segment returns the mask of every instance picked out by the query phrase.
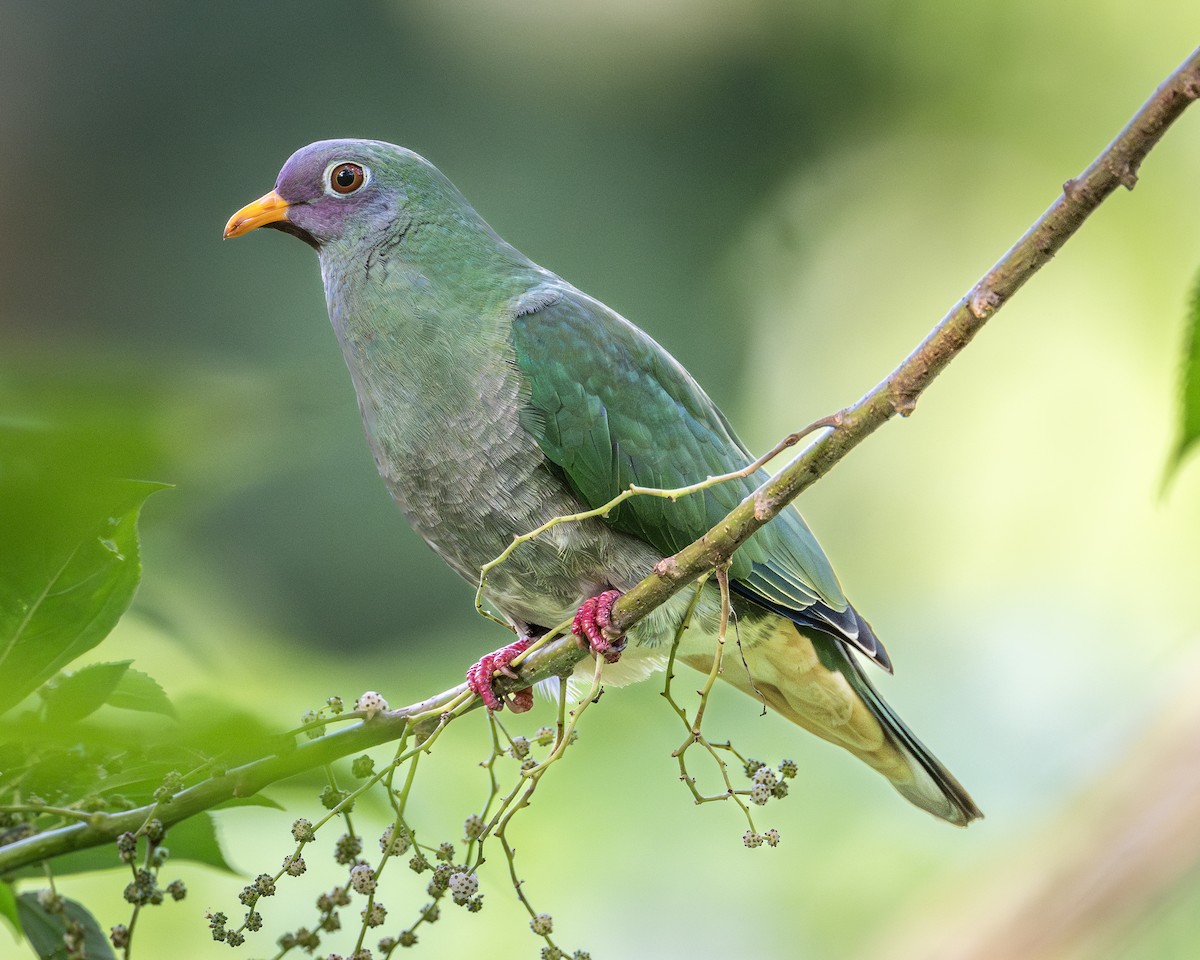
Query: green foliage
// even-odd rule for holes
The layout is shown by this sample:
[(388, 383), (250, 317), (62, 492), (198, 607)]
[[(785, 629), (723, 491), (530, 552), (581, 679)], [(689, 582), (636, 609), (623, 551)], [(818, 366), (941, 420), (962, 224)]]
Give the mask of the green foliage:
[(93, 664), (73, 673), (65, 672), (45, 685), (41, 692), (47, 721), (56, 723), (76, 721), (92, 713), (109, 700), (132, 661)]
[[(143, 501), (163, 485), (128, 481), (88, 481), (68, 494), (65, 480), (38, 469), (50, 466), (33, 458), (14, 461), (0, 478), (0, 536), (6, 547), (0, 557), (0, 669), (6, 680), (0, 691), (0, 713), (6, 711), (68, 664), (100, 643), (128, 607), (141, 576), (136, 527)], [(103, 685), (102, 672), (70, 684), (71, 690), (94, 699)], [(112, 683), (96, 706), (115, 690), (118, 677), (107, 671)]]
[(1198, 276), (1190, 298), (1187, 322), (1187, 332), (1184, 350), (1179, 440), (1168, 464), (1167, 480), (1173, 475), (1183, 459), (1200, 438), (1200, 274)]
[[(105, 638), (132, 603), (141, 573), (137, 525), (143, 504), (162, 484), (108, 479), (117, 445), (105, 452), (80, 438), (33, 420), (0, 424), (0, 617), (0, 797), (0, 834), (5, 847), (104, 813), (148, 807), (152, 813), (130, 838), (126, 856), (109, 844), (82, 849), (8, 871), (4, 879), (67, 875), (132, 865), (140, 840), (147, 851), (135, 904), (164, 902), (156, 872), (169, 855), (230, 872), (208, 813), (187, 818), (170, 829), (168, 852), (162, 824), (156, 815), (185, 784), (177, 770), (199, 770), (210, 777), (236, 723), (239, 745), (250, 751), (262, 742), (256, 726), (205, 704), (189, 704), (182, 719), (195, 721), (182, 730), (177, 711), (158, 682), (121, 659), (66, 669)], [(86, 954), (93, 958), (114, 957), (108, 938), (85, 908), (48, 890), (17, 895), (9, 882), (0, 883), (0, 911), (44, 959)], [(185, 894), (179, 882), (167, 890), (175, 900)]]
[(68, 960), (68, 950), (64, 938), (71, 937), (84, 948), (80, 954), (92, 960), (115, 960), (115, 956), (107, 938), (95, 919), (81, 904), (65, 898), (59, 898), (54, 912), (50, 912), (42, 903), (38, 894), (26, 893), (17, 897), (17, 906), (23, 931), (41, 960)]
[(121, 709), (162, 714), (169, 717), (176, 717), (176, 711), (162, 687), (151, 676), (130, 667), (123, 672), (105, 701), (110, 705)]
[(14, 931), (20, 934), (21, 926), (16, 896), (11, 884), (4, 882), (0, 882), (0, 916), (8, 920), (13, 927)]

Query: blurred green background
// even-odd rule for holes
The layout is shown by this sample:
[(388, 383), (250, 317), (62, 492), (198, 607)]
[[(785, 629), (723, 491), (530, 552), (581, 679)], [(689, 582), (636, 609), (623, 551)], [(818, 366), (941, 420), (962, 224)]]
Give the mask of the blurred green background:
[[(1194, 3), (1101, 0), (1088, 4), (738, 0), (503, 0), (258, 4), (0, 4), (0, 388), (0, 416), (58, 425), (105, 471), (177, 484), (148, 504), (143, 525), (146, 577), (134, 610), (97, 654), (135, 658), (173, 694), (215, 689), (288, 727), (301, 709), (372, 687), (398, 705), (445, 688), (505, 636), (474, 615), (470, 592), (409, 531), (376, 475), (325, 311), (315, 258), (303, 245), (268, 233), (222, 245), (226, 217), (269, 189), (288, 154), (314, 139), (357, 135), (404, 143), (439, 165), (505, 239), (646, 328), (693, 371), (755, 449), (853, 400), (886, 374), (1087, 163), (1197, 42)], [(570, 945), (603, 957), (954, 957), (1023, 891), (1058, 874), (1072, 830), (1105, 790), (1153, 790), (1153, 774), (1127, 772), (1121, 762), (1200, 675), (1200, 466), (1192, 462), (1160, 493), (1173, 433), (1185, 297), (1200, 258), (1200, 115), (1187, 115), (1149, 159), (1136, 192), (1116, 196), (931, 390), (910, 420), (889, 425), (802, 499), (804, 512), (898, 665), (883, 693), (973, 792), (989, 819), (961, 833), (909, 809), (875, 774), (728, 693), (714, 714), (717, 730), (755, 756), (801, 762), (791, 796), (765, 816), (784, 836), (779, 849), (744, 850), (738, 816), (720, 804), (693, 809), (668, 755), (682, 735), (651, 683), (613, 692), (586, 719), (578, 752), (540, 795), (518, 839), (527, 891)], [(1046, 957), (1189, 957), (1200, 925), (1200, 877), (1193, 859), (1089, 923), (1090, 937)], [(210, 956), (203, 909), (234, 911), (241, 880), (183, 866), (192, 894), (139, 920), (140, 956)], [(425, 955), (537, 956), (497, 860), (481, 915), (456, 915), (422, 935)], [(483, 794), (484, 724), (468, 722), (442, 745), (419, 802), (452, 836)], [(288, 824), (316, 801), (277, 790), (291, 811), (227, 813), (222, 820), (230, 859), (251, 874), (273, 869), (288, 848)], [(66, 885), (109, 925), (125, 918), (118, 881), (106, 876)], [(312, 911), (280, 902), (267, 911), (268, 930), (310, 921)], [(424, 900), (392, 894), (398, 921)], [(1112, 825), (1079, 843), (1099, 855)], [(1083, 893), (1065, 884), (1054, 889), (1067, 906)], [(1084, 868), (1083, 890), (1105, 877)]]

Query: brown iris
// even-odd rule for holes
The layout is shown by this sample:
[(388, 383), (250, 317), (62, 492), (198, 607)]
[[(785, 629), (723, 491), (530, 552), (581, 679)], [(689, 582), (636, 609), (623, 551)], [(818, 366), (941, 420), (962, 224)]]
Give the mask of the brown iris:
[(330, 185), (335, 192), (343, 195), (352, 193), (360, 188), (365, 181), (364, 169), (360, 165), (353, 163), (342, 163), (333, 168), (330, 174)]

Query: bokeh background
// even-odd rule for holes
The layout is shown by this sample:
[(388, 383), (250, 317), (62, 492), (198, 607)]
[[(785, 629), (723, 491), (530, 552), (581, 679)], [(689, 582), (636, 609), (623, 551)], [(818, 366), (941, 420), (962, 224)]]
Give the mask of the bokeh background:
[[(314, 255), (295, 241), (269, 232), (222, 245), (225, 218), (268, 189), (289, 153), (316, 138), (362, 136), (402, 142), (438, 163), (506, 239), (648, 329), (694, 372), (755, 449), (853, 400), (886, 374), (1107, 142), (1200, 37), (1193, 3), (1096, 0), (1090, 4), (729, 0), (412, 0), (402, 3), (8, 3), (0, 19), (0, 415), (57, 424), (115, 473), (176, 483), (144, 511), (145, 580), (134, 609), (96, 656), (133, 658), (176, 696), (215, 691), (284, 727), (329, 695), (380, 689), (396, 705), (451, 686), (469, 661), (505, 638), (473, 612), (470, 592), (408, 530), (376, 476), (325, 311)], [(962, 833), (913, 811), (868, 770), (728, 693), (712, 717), (717, 731), (758, 757), (800, 761), (791, 796), (764, 817), (784, 835), (779, 849), (744, 850), (734, 809), (692, 806), (668, 754), (682, 736), (653, 682), (611, 693), (587, 716), (578, 750), (539, 795), (517, 840), (526, 890), (568, 944), (602, 957), (1188, 957), (1200, 932), (1200, 873), (1194, 867), (1200, 784), (1176, 781), (1197, 762), (1183, 750), (1197, 726), (1179, 706), (1200, 676), (1200, 465), (1192, 462), (1163, 490), (1173, 437), (1185, 298), (1200, 257), (1200, 115), (1187, 115), (1148, 160), (1135, 193), (1116, 195), (932, 388), (910, 420), (890, 424), (803, 498), (803, 510), (898, 664), (882, 691), (973, 792), (988, 819)], [(140, 956), (210, 957), (204, 908), (234, 912), (242, 879), (182, 865), (190, 898), (139, 920)], [(421, 935), (426, 956), (538, 954), (497, 860), (481, 915), (457, 913)], [(415, 801), (451, 838), (482, 795), (483, 720), (445, 737)], [(288, 848), (290, 820), (317, 808), (312, 792), (277, 791), (289, 812), (227, 811), (220, 821), (229, 859), (250, 875), (273, 869)], [(126, 917), (115, 875), (67, 884), (108, 926)], [(1130, 875), (1146, 848), (1163, 797), (1181, 823), (1175, 843)], [(304, 900), (267, 909), (268, 931), (312, 921)], [(386, 898), (400, 922), (424, 902), (413, 885)], [(1012, 937), (1046, 935), (1050, 952), (1014, 948)], [(325, 887), (336, 870), (309, 862)]]

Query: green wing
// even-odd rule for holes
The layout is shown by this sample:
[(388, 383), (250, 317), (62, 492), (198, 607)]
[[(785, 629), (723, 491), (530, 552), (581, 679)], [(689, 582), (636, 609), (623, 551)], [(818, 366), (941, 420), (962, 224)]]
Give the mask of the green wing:
[[(565, 284), (551, 284), (529, 292), (517, 304), (513, 332), (517, 364), (530, 391), (521, 422), (582, 501), (596, 508), (633, 484), (671, 489), (742, 468), (753, 460), (717, 407), (683, 368), (649, 336), (599, 302)], [(730, 572), (737, 591), (796, 621), (850, 641), (887, 667), (886, 655), (865, 622), (849, 607), (827, 557), (797, 511), (787, 510), (755, 535), (737, 552)], [(669, 556), (700, 537), (768, 477), (761, 470), (749, 478), (730, 481), (677, 500), (636, 496), (620, 504), (608, 518), (614, 528), (639, 538)]]

